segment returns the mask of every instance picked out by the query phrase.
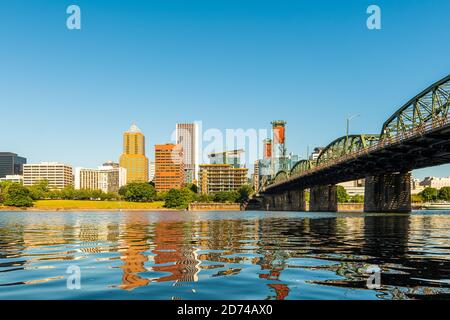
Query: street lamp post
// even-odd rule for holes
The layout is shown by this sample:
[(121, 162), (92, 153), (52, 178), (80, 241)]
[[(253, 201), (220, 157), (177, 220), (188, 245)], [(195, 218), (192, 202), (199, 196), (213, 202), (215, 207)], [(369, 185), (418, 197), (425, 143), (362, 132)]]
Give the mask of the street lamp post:
[(355, 115), (347, 117), (346, 126), (346, 146), (348, 142), (349, 131), (349, 128), (350, 120), (352, 120), (352, 119), (357, 117), (361, 115), (359, 114), (355, 114)]

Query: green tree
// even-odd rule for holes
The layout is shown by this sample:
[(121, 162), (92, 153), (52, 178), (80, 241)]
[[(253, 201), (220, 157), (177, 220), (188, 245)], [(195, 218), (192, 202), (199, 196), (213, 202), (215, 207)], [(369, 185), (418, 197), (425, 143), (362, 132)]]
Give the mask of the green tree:
[(126, 201), (135, 202), (151, 202), (155, 200), (156, 196), (156, 191), (154, 187), (147, 183), (143, 183), (135, 182), (136, 183), (131, 183), (124, 186), (120, 188), (119, 193)]
[(236, 191), (221, 191), (216, 193), (215, 192), (213, 200), (214, 202), (227, 203), (234, 203), (238, 201), (239, 197), (239, 193)]
[(77, 193), (73, 186), (68, 186), (61, 190), (60, 193), (61, 199), (68, 200), (75, 200), (77, 197)]
[(425, 202), (431, 202), (437, 200), (438, 196), (438, 190), (434, 188), (428, 187), (426, 187), (423, 191), (419, 193), (419, 194)]
[(31, 197), (35, 200), (40, 200), (49, 198), (50, 189), (48, 180), (43, 179), (39, 181), (30, 187), (29, 188), (29, 189), (31, 193)]
[(337, 188), (337, 195), (338, 203), (345, 203), (349, 201), (350, 199), (350, 198), (347, 192), (343, 186), (338, 185)]
[(12, 183), (10, 182), (0, 182), (0, 204), (1, 202), (2, 204), (6, 197), (6, 193), (7, 187)]
[(364, 196), (362, 195), (356, 194), (358, 195), (355, 195), (351, 197), (350, 198), (350, 202), (355, 203), (364, 203)]
[(250, 185), (246, 184), (246, 185), (241, 186), (237, 191), (239, 195), (238, 200), (241, 203), (248, 201), (250, 196), (253, 192), (253, 188)]
[(207, 194), (199, 193), (201, 194), (196, 194), (194, 201), (196, 201), (202, 203), (208, 203), (213, 201), (214, 198), (215, 197)]
[(177, 209), (187, 208), (189, 204), (193, 201), (195, 197), (195, 193), (191, 190), (188, 188), (184, 188), (180, 190), (178, 189), (171, 189), (167, 194), (165, 200), (165, 207), (170, 208), (179, 208)]
[(450, 201), (450, 187), (443, 187), (439, 190), (438, 195), (438, 199), (441, 200), (446, 201)]
[(190, 189), (192, 192), (197, 193), (198, 193), (198, 186), (192, 183), (188, 183), (190, 184), (187, 184), (186, 188)]
[(20, 184), (16, 183), (8, 184), (2, 192), (3, 194), (3, 204), (7, 206), (22, 207), (29, 207), (33, 206), (33, 201), (30, 190)]
[(162, 191), (158, 192), (157, 193), (157, 194), (155, 198), (156, 201), (165, 201), (168, 192)]
[(103, 195), (102, 200), (108, 201), (117, 200), (119, 199), (119, 198), (118, 194), (113, 192), (109, 192), (107, 193), (103, 193)]
[(418, 194), (412, 194), (411, 197), (411, 202), (414, 203), (419, 203), (423, 202), (423, 201), (422, 197)]

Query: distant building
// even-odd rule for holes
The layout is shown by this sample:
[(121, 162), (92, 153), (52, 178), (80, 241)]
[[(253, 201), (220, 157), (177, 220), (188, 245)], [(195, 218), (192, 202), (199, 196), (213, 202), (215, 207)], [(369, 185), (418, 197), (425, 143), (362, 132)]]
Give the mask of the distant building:
[(299, 156), (292, 153), (290, 153), (287, 158), (288, 166), (288, 170), (291, 170), (299, 160)]
[(114, 168), (118, 168), (121, 166), (119, 165), (121, 164), (117, 163), (114, 162), (110, 160), (106, 162), (102, 165), (106, 167), (108, 167), (109, 166)]
[[(262, 188), (260, 187), (264, 186), (272, 177), (272, 159), (268, 158), (270, 159), (262, 159), (255, 161), (254, 165), (254, 188), (256, 185), (257, 181), (258, 187), (259, 188), (254, 190), (257, 192)], [(255, 180), (256, 178), (257, 180), (256, 182)], [(257, 174), (257, 178), (256, 177)]]
[(162, 144), (158, 145), (155, 145), (155, 175), (154, 180), (156, 191), (168, 191), (171, 189), (179, 189), (183, 187), (185, 183), (184, 174), (183, 154), (180, 146), (173, 144)]
[(71, 166), (65, 164), (54, 162), (43, 162), (39, 164), (23, 164), (23, 186), (31, 186), (37, 183), (42, 180), (47, 180), (51, 189), (63, 189), (70, 186), (73, 186), (73, 170)]
[(242, 166), (241, 156), (244, 152), (244, 150), (240, 149), (238, 150), (234, 150), (215, 153), (212, 153), (208, 155), (208, 156), (210, 160), (210, 164), (215, 164), (219, 165), (228, 164), (235, 168), (241, 168)]
[(145, 138), (143, 134), (139, 128), (134, 124), (133, 124), (128, 131), (124, 133), (123, 138), (123, 152), (120, 158), (120, 167), (127, 169), (127, 182), (148, 182), (148, 172), (149, 166), (148, 159), (145, 155)]
[(155, 176), (155, 163), (153, 160), (151, 163), (150, 161), (149, 168), (149, 181), (153, 181)]
[(411, 179), (411, 194), (417, 194), (423, 191), (425, 187), (420, 185), (420, 182), (422, 182), (418, 179)]
[(183, 158), (184, 168), (185, 174), (184, 175), (186, 183), (192, 183), (198, 180), (198, 125), (195, 123), (183, 123), (179, 124), (176, 124), (176, 143), (181, 146), (183, 154)]
[(6, 177), (0, 178), (0, 182), (10, 182), (23, 184), (23, 176), (21, 175), (7, 175)]
[(254, 168), (252, 178), (253, 189), (254, 189), (256, 193), (258, 193), (260, 184), (259, 173), (259, 160), (258, 160), (254, 162)]
[(441, 178), (437, 177), (427, 177), (418, 184), (424, 188), (429, 187), (440, 189), (443, 187), (445, 187), (450, 186), (450, 177), (445, 177)]
[(5, 177), (8, 175), (22, 175), (23, 173), (23, 165), (27, 162), (26, 158), (21, 157), (14, 153), (8, 152), (0, 152), (0, 178)]
[(239, 189), (241, 186), (246, 184), (248, 180), (247, 181), (248, 168), (236, 168), (229, 164), (206, 164), (204, 165), (200, 165), (199, 180), (199, 184), (201, 193), (208, 194), (216, 193), (222, 191), (230, 191)]
[(309, 158), (309, 160), (316, 161), (322, 152), (324, 148), (320, 147), (317, 147), (313, 149), (315, 150), (311, 153), (311, 154)]
[(118, 167), (110, 166), (100, 166), (96, 169), (83, 168), (79, 167), (75, 168), (75, 189), (100, 190), (106, 193), (111, 192), (117, 193), (122, 186), (126, 185), (127, 181), (126, 169)]
[(362, 195), (364, 195), (365, 187), (365, 180), (363, 179), (359, 179), (361, 180), (347, 181), (349, 182), (340, 183), (337, 185), (343, 186), (349, 196)]

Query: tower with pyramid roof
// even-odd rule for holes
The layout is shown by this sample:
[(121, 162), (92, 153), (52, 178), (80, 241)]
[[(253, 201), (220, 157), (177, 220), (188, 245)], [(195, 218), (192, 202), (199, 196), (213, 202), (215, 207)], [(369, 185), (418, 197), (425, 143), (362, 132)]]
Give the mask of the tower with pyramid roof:
[(148, 159), (145, 154), (145, 137), (137, 125), (133, 123), (128, 131), (123, 134), (123, 152), (120, 158), (120, 167), (127, 169), (127, 183), (136, 182), (148, 182), (148, 174), (149, 166)]

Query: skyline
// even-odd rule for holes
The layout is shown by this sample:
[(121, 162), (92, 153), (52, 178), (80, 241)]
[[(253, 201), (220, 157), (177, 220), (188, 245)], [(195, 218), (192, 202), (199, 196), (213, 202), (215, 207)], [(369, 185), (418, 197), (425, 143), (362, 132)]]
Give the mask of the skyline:
[[(0, 106), (12, 121), (5, 121), (0, 128), (1, 140), (0, 148), (27, 157), (29, 162), (58, 161), (69, 163), (74, 166), (95, 167), (107, 160), (117, 161), (121, 152), (121, 134), (135, 121), (146, 135), (148, 157), (154, 162), (153, 145), (169, 142), (176, 123), (203, 122), (204, 129), (270, 129), (270, 121), (281, 118), (287, 121), (287, 146), (289, 151), (304, 157), (307, 147), (325, 146), (334, 139), (345, 134), (345, 118), (354, 114), (362, 114), (350, 122), (350, 133), (379, 133), (383, 122), (411, 97), (448, 73), (450, 45), (443, 40), (450, 23), (445, 17), (450, 5), (442, 0), (438, 13), (430, 3), (418, 3), (377, 1), (383, 12), (383, 30), (371, 31), (365, 27), (367, 2), (350, 1), (345, 6), (329, 1), (310, 3), (301, 2), (235, 1), (191, 1), (187, 4), (177, 1), (130, 2), (125, 5), (117, 1), (108, 2), (107, 7), (95, 1), (77, 1), (83, 13), (83, 30), (69, 31), (65, 28), (67, 3), (56, 4), (50, 1), (36, 1), (31, 4), (23, 2), (0, 4), (0, 34), (6, 42), (0, 56), (5, 71), (0, 75)], [(413, 172), (415, 177), (450, 175), (450, 167), (446, 165)], [(439, 50), (431, 50), (433, 43), (439, 43)], [(424, 41), (410, 50), (411, 44)]]

